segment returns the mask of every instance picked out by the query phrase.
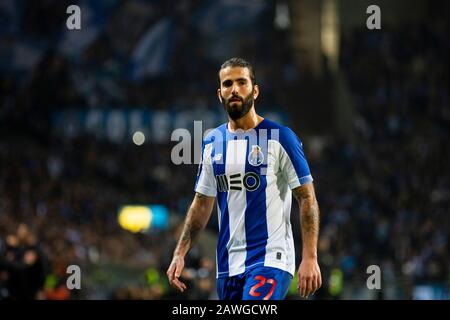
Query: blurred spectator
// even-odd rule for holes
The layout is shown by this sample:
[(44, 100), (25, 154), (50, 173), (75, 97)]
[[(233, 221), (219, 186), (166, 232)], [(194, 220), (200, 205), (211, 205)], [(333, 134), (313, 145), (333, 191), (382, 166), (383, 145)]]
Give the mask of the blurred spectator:
[[(9, 1), (0, 8), (0, 16), (10, 23), (0, 30), (0, 204), (0, 299), (50, 299), (113, 298), (120, 299), (215, 298), (214, 262), (198, 247), (193, 250), (184, 275), (192, 289), (182, 295), (171, 292), (163, 281), (178, 229), (174, 228), (159, 234), (133, 234), (117, 226), (116, 209), (124, 203), (161, 203), (168, 207), (172, 216), (183, 217), (191, 196), (197, 167), (193, 165), (175, 166), (170, 161), (171, 144), (148, 143), (141, 147), (114, 144), (86, 135), (70, 138), (60, 137), (51, 126), (51, 116), (57, 110), (76, 109), (143, 107), (174, 112), (193, 108), (219, 110), (215, 95), (217, 70), (223, 54), (241, 55), (253, 61), (262, 90), (260, 106), (292, 112), (298, 108), (299, 77), (305, 71), (297, 69), (285, 35), (272, 30), (270, 2), (242, 2), (239, 13), (246, 12), (244, 25), (218, 25), (219, 32), (203, 21), (217, 21), (212, 3), (225, 3), (196, 0), (168, 3), (161, 1), (97, 1), (87, 4), (83, 12), (90, 12), (91, 34), (78, 33), (80, 39), (65, 31), (63, 11), (68, 1), (49, 0), (42, 6), (32, 1)], [(314, 296), (318, 299), (355, 298), (365, 286), (367, 265), (379, 264), (383, 273), (383, 298), (413, 298), (416, 285), (429, 284), (448, 290), (450, 282), (450, 182), (448, 138), (450, 134), (449, 20), (437, 14), (424, 16), (424, 23), (404, 26), (383, 26), (382, 30), (370, 33), (359, 29), (343, 35), (340, 66), (356, 102), (352, 140), (344, 140), (332, 132), (317, 146), (310, 137), (304, 137), (306, 154), (314, 154), (310, 160), (322, 214), (319, 253), (324, 285)], [(68, 290), (66, 268), (73, 263), (82, 268), (82, 290)], [(233, 39), (225, 37), (227, 28), (241, 28)], [(288, 298), (296, 299), (295, 287)], [(45, 12), (45, 21), (39, 18), (39, 13)], [(214, 220), (208, 227), (215, 231)]]
[(47, 266), (46, 256), (39, 247), (35, 235), (29, 229), (27, 225), (23, 224), (19, 224), (16, 234), (11, 234), (7, 236), (5, 249), (0, 258), (0, 268), (2, 275), (2, 280), (4, 287), (4, 291), (3, 298), (12, 300), (31, 299), (38, 299), (42, 297), (45, 279), (48, 271)]

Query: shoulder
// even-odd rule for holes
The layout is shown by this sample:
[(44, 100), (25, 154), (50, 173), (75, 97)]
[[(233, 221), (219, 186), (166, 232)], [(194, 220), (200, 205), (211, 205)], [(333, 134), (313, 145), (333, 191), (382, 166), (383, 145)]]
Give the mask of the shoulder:
[(211, 129), (205, 137), (203, 141), (204, 145), (209, 144), (221, 139), (226, 136), (226, 123), (223, 124), (213, 129)]
[(297, 135), (292, 129), (287, 126), (285, 126), (270, 120), (266, 120), (265, 128), (266, 126), (266, 128), (271, 130), (272, 132), (271, 136), (273, 140), (278, 140), (278, 141), (284, 148), (300, 143), (301, 146), (301, 141)]

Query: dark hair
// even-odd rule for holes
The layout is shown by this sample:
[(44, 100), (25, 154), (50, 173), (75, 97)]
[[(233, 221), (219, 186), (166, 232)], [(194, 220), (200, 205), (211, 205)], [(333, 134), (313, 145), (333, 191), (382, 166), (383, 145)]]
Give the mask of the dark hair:
[(252, 65), (247, 61), (241, 58), (237, 57), (232, 57), (234, 58), (229, 59), (222, 64), (220, 69), (219, 70), (218, 74), (218, 78), (219, 88), (220, 86), (220, 71), (221, 70), (228, 67), (239, 67), (246, 68), (249, 70), (250, 78), (253, 86), (255, 83), (255, 73)]

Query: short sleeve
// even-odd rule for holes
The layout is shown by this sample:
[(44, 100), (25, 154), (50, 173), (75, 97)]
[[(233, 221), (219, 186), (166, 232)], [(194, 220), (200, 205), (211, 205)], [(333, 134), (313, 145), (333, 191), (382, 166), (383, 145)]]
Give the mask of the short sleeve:
[(217, 193), (217, 187), (213, 169), (212, 164), (211, 158), (213, 143), (203, 144), (202, 151), (202, 156), (197, 173), (194, 191), (210, 197), (215, 197)]
[(313, 181), (307, 161), (303, 150), (303, 146), (300, 140), (292, 130), (288, 128), (283, 128), (280, 132), (280, 141), (281, 146), (280, 155), (280, 168), (290, 188), (293, 189), (297, 187)]

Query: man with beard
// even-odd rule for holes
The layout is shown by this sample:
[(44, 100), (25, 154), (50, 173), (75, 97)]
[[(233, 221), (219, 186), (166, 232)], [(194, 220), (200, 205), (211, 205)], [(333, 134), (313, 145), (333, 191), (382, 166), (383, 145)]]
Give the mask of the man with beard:
[(219, 223), (219, 234), (217, 246), (217, 287), (218, 297), (223, 300), (279, 300), (285, 298), (295, 271), (295, 253), (290, 216), (292, 192), (299, 203), (302, 239), (302, 260), (298, 269), (299, 290), (302, 297), (307, 298), (321, 286), (321, 275), (317, 260), (317, 243), (319, 228), (319, 210), (309, 169), (300, 140), (292, 130), (260, 116), (255, 112), (255, 101), (260, 93), (251, 64), (240, 58), (233, 58), (223, 63), (219, 71), (219, 87), (217, 94), (228, 115), (228, 122), (212, 130), (204, 140), (199, 168), (194, 189), (196, 193), (185, 220), (183, 230), (173, 254), (172, 261), (167, 272), (170, 284), (182, 292), (186, 290), (186, 286), (180, 279), (184, 265), (184, 260), (198, 234), (208, 223), (216, 197)]

